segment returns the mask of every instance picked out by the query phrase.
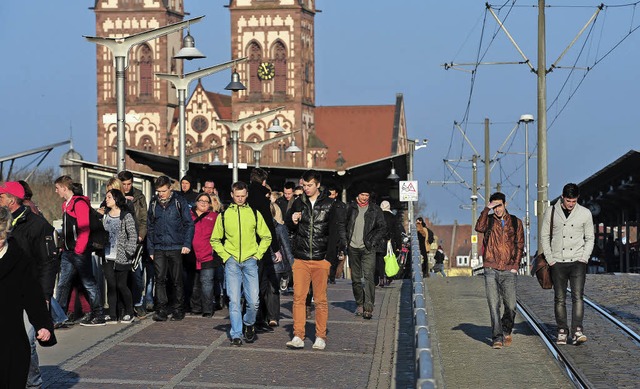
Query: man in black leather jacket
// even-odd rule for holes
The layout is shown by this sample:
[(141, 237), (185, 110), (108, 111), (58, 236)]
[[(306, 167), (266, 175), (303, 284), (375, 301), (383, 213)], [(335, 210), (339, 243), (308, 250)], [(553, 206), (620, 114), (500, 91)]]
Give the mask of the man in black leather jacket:
[[(297, 349), (304, 347), (306, 316), (305, 302), (311, 282), (313, 282), (315, 310), (316, 338), (312, 348), (322, 351), (326, 345), (326, 328), (328, 319), (327, 284), (331, 264), (326, 259), (329, 237), (329, 229), (333, 222), (331, 216), (335, 202), (324, 193), (320, 191), (321, 173), (314, 170), (308, 170), (302, 175), (304, 194), (296, 199), (287, 213), (285, 221), (294, 236), (292, 244), (293, 253), (295, 260), (293, 266), (294, 288), (293, 314), (294, 326), (294, 338), (287, 343), (287, 347)], [(344, 223), (339, 221), (334, 225), (344, 237)]]
[[(347, 208), (347, 235), (349, 262), (351, 272), (353, 293), (357, 306), (356, 315), (371, 320), (375, 299), (375, 284), (374, 279), (376, 263), (376, 253), (378, 246), (382, 244), (387, 233), (387, 229), (382, 210), (379, 206), (369, 200), (372, 191), (367, 183), (362, 183), (359, 188), (356, 200), (351, 202)], [(361, 282), (364, 277), (364, 284)]]

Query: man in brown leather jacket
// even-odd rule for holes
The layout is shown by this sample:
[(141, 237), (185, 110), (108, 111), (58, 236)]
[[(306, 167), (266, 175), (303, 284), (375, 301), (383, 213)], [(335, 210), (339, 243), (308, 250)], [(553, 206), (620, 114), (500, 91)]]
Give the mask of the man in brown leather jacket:
[[(492, 342), (493, 348), (498, 349), (511, 344), (512, 340), (511, 332), (513, 327), (516, 311), (516, 280), (524, 245), (524, 235), (522, 221), (507, 212), (505, 195), (499, 191), (490, 196), (489, 203), (483, 210), (476, 224), (476, 231), (484, 234), (484, 249), (483, 260), (486, 295), (490, 311), (492, 330)], [(500, 317), (500, 309), (501, 301), (504, 307), (504, 314)]]

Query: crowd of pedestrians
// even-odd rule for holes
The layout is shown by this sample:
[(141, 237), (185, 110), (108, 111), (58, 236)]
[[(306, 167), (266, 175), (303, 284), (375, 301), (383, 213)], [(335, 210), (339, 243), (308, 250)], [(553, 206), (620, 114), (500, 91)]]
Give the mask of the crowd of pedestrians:
[[(65, 174), (52, 183), (61, 200), (61, 228), (57, 230), (43, 217), (31, 199), (31, 190), (26, 182), (6, 182), (0, 185), (0, 258), (24, 256), (25, 274), (14, 274), (15, 279), (32, 292), (3, 311), (12, 311), (11, 326), (16, 328), (18, 320), (27, 340), (20, 336), (15, 341), (23, 357), (9, 363), (9, 354), (0, 353), (2, 371), (16, 370), (20, 385), (26, 377), (28, 386), (38, 387), (42, 384), (35, 341), (48, 345), (55, 344), (54, 330), (77, 325), (91, 327), (149, 319), (160, 322), (183, 320), (186, 314), (210, 317), (226, 306), (229, 311), (231, 345), (238, 346), (256, 341), (256, 332), (270, 332), (280, 325), (280, 293), (293, 293), (293, 337), (285, 346), (304, 349), (306, 336), (305, 325), (313, 306), (315, 310), (315, 332), (312, 349), (322, 350), (326, 347), (328, 314), (327, 287), (342, 276), (346, 256), (349, 260), (357, 316), (371, 320), (375, 304), (375, 287), (389, 285), (377, 260), (381, 247), (385, 248), (389, 239), (399, 251), (397, 223), (393, 217), (393, 228), (386, 228), (389, 218), (373, 200), (371, 187), (363, 183), (356, 197), (346, 204), (341, 201), (339, 187), (322, 187), (322, 174), (314, 170), (306, 171), (298, 182), (286, 182), (281, 193), (271, 190), (266, 170), (254, 168), (249, 183), (235, 182), (231, 187), (231, 205), (223, 206), (213, 179), (205, 181), (199, 193), (193, 189), (198, 185), (187, 175), (176, 184), (167, 176), (157, 177), (153, 183), (154, 194), (148, 199), (134, 184), (134, 174), (125, 170), (108, 180), (102, 203), (95, 210), (78, 182)], [(9, 260), (0, 260), (0, 274)], [(385, 211), (389, 211), (389, 202), (384, 202)]]

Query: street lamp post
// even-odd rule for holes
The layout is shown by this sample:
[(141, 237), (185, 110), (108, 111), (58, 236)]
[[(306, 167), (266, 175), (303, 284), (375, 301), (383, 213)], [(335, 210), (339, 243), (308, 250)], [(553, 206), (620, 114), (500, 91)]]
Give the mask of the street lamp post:
[(232, 67), (241, 62), (246, 61), (246, 57), (240, 59), (234, 60), (228, 62), (203, 69), (182, 75), (159, 73), (154, 74), (159, 78), (171, 82), (177, 90), (179, 106), (179, 177), (184, 177), (187, 172), (186, 143), (186, 120), (185, 115), (186, 93), (190, 84), (193, 80), (207, 76)]
[[(258, 142), (251, 142), (241, 141), (239, 142), (247, 146), (253, 150), (253, 153), (255, 165), (256, 168), (260, 167), (260, 162), (261, 154), (263, 147), (269, 144), (279, 141), (296, 133), (300, 130), (277, 136)], [(286, 151), (290, 153), (293, 151)]]
[[(407, 177), (408, 181), (413, 181), (414, 152), (419, 149), (427, 147), (428, 139), (424, 139), (421, 143), (418, 139), (414, 140), (407, 140), (409, 145), (408, 173)], [(410, 233), (413, 225), (413, 220), (415, 219), (413, 202), (409, 200), (408, 205), (409, 219), (407, 232)]]
[(519, 122), (523, 122), (525, 125), (525, 197), (526, 201), (525, 222), (526, 231), (525, 242), (526, 247), (525, 249), (526, 253), (525, 260), (525, 274), (529, 275), (530, 271), (529, 264), (531, 256), (530, 249), (530, 232), (531, 228), (530, 223), (529, 198), (529, 160), (530, 156), (529, 152), (528, 129), (528, 123), (533, 122), (535, 118), (530, 114), (525, 114), (520, 117)]
[(125, 71), (128, 66), (128, 53), (132, 47), (153, 39), (163, 36), (182, 29), (191, 24), (196, 23), (202, 20), (205, 16), (200, 16), (189, 20), (173, 24), (124, 37), (99, 37), (83, 36), (90, 42), (105, 46), (111, 51), (114, 58), (114, 63), (116, 70), (116, 104), (117, 108), (116, 112), (117, 126), (117, 168), (119, 172), (125, 170)]
[(266, 116), (268, 116), (281, 110), (285, 107), (283, 106), (274, 109), (246, 117), (235, 121), (225, 120), (219, 120), (218, 123), (225, 125), (228, 127), (231, 133), (232, 145), (232, 180), (234, 183), (238, 181), (238, 154), (239, 132), (241, 127), (245, 124)]

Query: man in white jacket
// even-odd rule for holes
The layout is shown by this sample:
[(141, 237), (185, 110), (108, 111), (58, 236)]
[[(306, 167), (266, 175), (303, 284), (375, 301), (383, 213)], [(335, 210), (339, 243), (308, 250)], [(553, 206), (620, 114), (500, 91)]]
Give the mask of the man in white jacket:
[(572, 342), (577, 345), (586, 342), (587, 338), (583, 332), (583, 321), (584, 307), (583, 296), (587, 264), (594, 245), (594, 227), (591, 212), (586, 208), (577, 203), (579, 196), (579, 188), (576, 184), (570, 183), (564, 186), (560, 203), (548, 208), (543, 219), (540, 239), (543, 251), (551, 269), (554, 288), (555, 314), (558, 329), (557, 344), (566, 344), (569, 334), (569, 328), (567, 323), (566, 300), (566, 294), (567, 284), (570, 284), (572, 300), (572, 317), (571, 324)]

